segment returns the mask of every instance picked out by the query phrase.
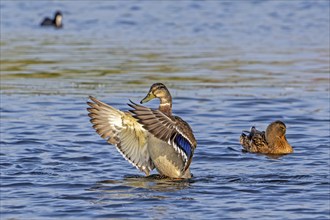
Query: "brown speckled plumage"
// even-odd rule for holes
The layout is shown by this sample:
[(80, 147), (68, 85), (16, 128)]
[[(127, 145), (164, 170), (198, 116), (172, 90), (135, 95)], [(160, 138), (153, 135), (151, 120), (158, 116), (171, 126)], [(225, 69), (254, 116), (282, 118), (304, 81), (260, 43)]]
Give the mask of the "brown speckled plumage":
[(131, 102), (129, 105), (133, 109), (128, 112), (123, 112), (98, 100), (94, 97), (90, 97), (91, 102), (86, 103), (91, 107), (88, 108), (90, 120), (97, 133), (109, 143), (114, 145), (124, 158), (147, 175), (149, 175), (151, 170), (156, 168), (160, 174), (172, 178), (190, 178), (191, 174), (189, 168), (197, 143), (189, 125), (179, 117), (172, 115), (172, 98), (167, 88), (162, 83), (154, 83), (151, 87), (146, 97), (142, 99), (141, 104), (157, 98), (161, 101), (158, 109), (152, 109)]
[(243, 147), (244, 151), (255, 153), (272, 154), (288, 154), (293, 152), (293, 148), (291, 146), (288, 142), (285, 135), (286, 133), (286, 127), (284, 123), (280, 121), (274, 121), (267, 127), (266, 131), (259, 131), (253, 126), (250, 131), (246, 131), (241, 134), (240, 138), (240, 142)]

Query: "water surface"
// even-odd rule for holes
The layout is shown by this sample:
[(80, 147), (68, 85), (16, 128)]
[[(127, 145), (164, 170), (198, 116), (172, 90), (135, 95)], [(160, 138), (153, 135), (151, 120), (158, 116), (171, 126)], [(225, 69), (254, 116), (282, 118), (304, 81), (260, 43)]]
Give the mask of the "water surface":
[[(1, 219), (109, 219), (113, 218), (160, 219), (220, 219), (329, 219), (330, 194), (329, 173), (330, 110), (329, 103), (329, 1), (254, 1), (244, 2), (207, 1), (160, 2), (144, 1), (78, 1), (1, 1), (1, 155)], [(122, 110), (128, 110), (127, 100), (139, 101), (147, 94), (151, 83), (162, 82), (168, 86), (173, 97), (173, 112), (189, 122), (193, 129), (198, 143), (191, 168), (194, 178), (183, 181), (174, 181), (145, 177), (122, 158), (113, 146), (107, 144), (93, 131), (86, 111), (88, 95), (92, 95)], [(241, 132), (253, 125), (262, 130), (273, 120), (283, 120), (287, 126), (287, 138), (296, 151), (292, 154), (275, 159), (266, 156), (241, 152), (239, 137)], [(38, 26), (44, 16), (51, 16), (59, 8), (64, 14), (64, 28), (60, 30)], [(156, 109), (158, 102), (154, 101), (146, 105)]]

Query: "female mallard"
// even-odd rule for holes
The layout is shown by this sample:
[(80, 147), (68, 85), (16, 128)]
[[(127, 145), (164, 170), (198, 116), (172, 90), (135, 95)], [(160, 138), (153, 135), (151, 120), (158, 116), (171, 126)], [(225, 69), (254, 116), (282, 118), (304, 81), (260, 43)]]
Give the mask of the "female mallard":
[(90, 120), (97, 133), (109, 143), (115, 145), (117, 149), (127, 161), (149, 176), (151, 170), (156, 168), (161, 175), (173, 178), (190, 178), (191, 175), (189, 167), (197, 144), (191, 128), (188, 124), (179, 117), (172, 115), (172, 98), (167, 88), (162, 83), (154, 83), (151, 87), (146, 97), (142, 99), (141, 104), (157, 98), (161, 101), (158, 109), (152, 109), (133, 103), (127, 104), (133, 109), (128, 112), (123, 112), (112, 107), (100, 101), (93, 97), (89, 98), (94, 102), (86, 102), (92, 108), (88, 108)]
[(292, 153), (293, 149), (287, 140), (285, 135), (286, 133), (286, 126), (283, 122), (279, 121), (275, 121), (268, 125), (266, 131), (259, 131), (253, 126), (250, 131), (245, 131), (249, 135), (242, 133), (240, 137), (240, 142), (244, 149), (246, 151), (254, 153), (273, 154), (285, 154)]

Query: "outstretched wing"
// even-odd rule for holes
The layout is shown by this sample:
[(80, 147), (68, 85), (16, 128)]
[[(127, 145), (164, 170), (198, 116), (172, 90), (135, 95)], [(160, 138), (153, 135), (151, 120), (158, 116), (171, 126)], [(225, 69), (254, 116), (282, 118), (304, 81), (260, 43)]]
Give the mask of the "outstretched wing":
[(159, 139), (165, 142), (174, 147), (177, 152), (181, 155), (185, 163), (184, 170), (188, 169), (192, 159), (193, 154), (197, 144), (190, 127), (185, 121), (178, 117), (172, 117), (165, 114), (158, 110), (153, 110), (149, 108), (136, 104), (131, 101), (132, 104), (128, 105), (135, 110), (130, 110), (138, 121), (148, 132), (152, 134)]
[(148, 142), (147, 139), (147, 132), (137, 121), (130, 113), (126, 113), (116, 109), (100, 101), (95, 98), (90, 96), (89, 98), (94, 102), (86, 102), (91, 108), (87, 108), (93, 127), (96, 131), (102, 138), (106, 139), (108, 143), (115, 145), (117, 149), (122, 155), (126, 159), (133, 165), (142, 171), (149, 175), (150, 171), (155, 167), (151, 160), (147, 147)]

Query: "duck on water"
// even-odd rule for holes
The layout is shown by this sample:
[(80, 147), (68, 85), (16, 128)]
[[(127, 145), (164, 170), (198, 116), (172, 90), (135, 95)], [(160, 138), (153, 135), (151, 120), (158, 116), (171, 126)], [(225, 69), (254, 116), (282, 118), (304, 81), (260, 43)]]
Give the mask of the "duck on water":
[(63, 18), (63, 16), (61, 12), (60, 11), (56, 11), (53, 19), (51, 19), (48, 17), (47, 17), (42, 21), (40, 25), (43, 26), (52, 26), (56, 28), (62, 28), (63, 26), (62, 22)]
[(128, 104), (132, 109), (128, 112), (124, 112), (102, 102), (95, 98), (90, 96), (91, 102), (86, 102), (91, 108), (87, 108), (93, 127), (99, 135), (109, 143), (115, 146), (122, 156), (138, 169), (143, 172), (148, 176), (154, 168), (163, 176), (180, 179), (191, 178), (191, 174), (189, 169), (197, 143), (192, 130), (188, 123), (179, 117), (172, 114), (172, 98), (170, 92), (163, 83), (154, 83), (151, 87), (146, 97), (141, 100), (141, 104), (145, 103), (155, 98), (160, 100), (159, 109), (152, 109), (132, 102)]
[(240, 138), (240, 142), (242, 146), (244, 151), (255, 153), (259, 153), (273, 155), (286, 154), (293, 153), (293, 148), (288, 142), (286, 138), (286, 125), (281, 121), (277, 120), (269, 124), (266, 131), (259, 131), (253, 126), (250, 131), (245, 131), (241, 134)]

